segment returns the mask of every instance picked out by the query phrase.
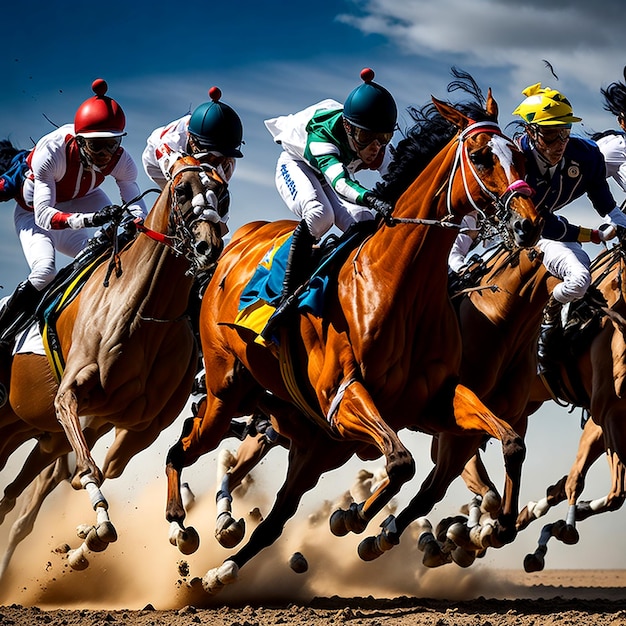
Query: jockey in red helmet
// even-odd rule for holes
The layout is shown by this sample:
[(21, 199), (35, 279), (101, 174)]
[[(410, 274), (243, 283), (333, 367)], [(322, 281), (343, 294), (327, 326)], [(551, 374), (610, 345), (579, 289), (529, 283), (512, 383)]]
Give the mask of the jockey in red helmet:
[[(0, 307), (0, 345), (11, 345), (17, 330), (14, 323), (16, 314), (25, 310), (34, 311), (43, 290), (56, 275), (56, 250), (73, 258), (85, 247), (92, 232), (85, 228), (103, 225), (111, 217), (106, 210), (100, 213), (101, 209), (111, 205), (111, 201), (100, 187), (107, 176), (111, 176), (117, 184), (122, 202), (127, 202), (140, 195), (137, 179), (137, 168), (131, 156), (121, 145), (121, 139), (125, 132), (125, 116), (118, 103), (106, 95), (107, 83), (100, 78), (91, 84), (95, 95), (83, 102), (76, 112), (74, 122), (60, 127), (41, 138), (25, 159), (28, 166), (14, 213), (15, 224), (25, 256), (30, 268), (28, 279), (20, 284), (13, 295)], [(143, 201), (139, 200), (130, 208), (135, 215), (143, 216), (147, 213)]]

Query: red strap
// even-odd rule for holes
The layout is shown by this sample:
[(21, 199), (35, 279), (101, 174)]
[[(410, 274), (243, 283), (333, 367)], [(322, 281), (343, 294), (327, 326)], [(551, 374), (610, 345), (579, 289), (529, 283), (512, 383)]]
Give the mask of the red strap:
[(172, 238), (167, 235), (158, 232), (148, 228), (144, 224), (142, 218), (136, 218), (134, 222), (138, 231), (144, 234), (150, 238), (158, 242), (168, 246), (173, 247), (173, 242)]

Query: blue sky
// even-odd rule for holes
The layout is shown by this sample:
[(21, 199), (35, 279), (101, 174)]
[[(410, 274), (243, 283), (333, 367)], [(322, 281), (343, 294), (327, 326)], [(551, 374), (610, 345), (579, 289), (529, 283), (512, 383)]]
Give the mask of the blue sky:
[[(376, 71), (376, 80), (393, 92), (398, 104), (401, 130), (409, 123), (405, 107), (425, 103), (432, 94), (444, 99), (453, 64), (472, 73), (485, 92), (490, 86), (500, 106), (500, 126), (507, 126), (526, 86), (540, 81), (564, 92), (583, 121), (576, 130), (596, 131), (617, 126), (613, 117), (602, 108), (600, 88), (621, 77), (626, 58), (623, 43), (623, 0), (603, 0), (599, 2), (554, 0), (548, 5), (540, 0), (512, 3), (508, 0), (353, 0), (321, 1), (307, 5), (273, 0), (264, 2), (239, 1), (177, 4), (158, 1), (87, 3), (34, 1), (27, 3), (10, 2), (3, 10), (2, 93), (0, 100), (0, 136), (25, 149), (56, 125), (70, 122), (79, 103), (91, 96), (90, 85), (99, 76), (109, 82), (109, 95), (119, 102), (126, 113), (128, 135), (123, 142), (140, 167), (140, 187), (152, 187), (141, 169), (140, 157), (150, 131), (188, 112), (207, 99), (207, 90), (215, 84), (223, 91), (223, 100), (238, 110), (244, 125), (244, 152), (231, 185), (231, 230), (253, 219), (291, 217), (274, 188), (274, 167), (279, 151), (262, 123), (265, 118), (296, 111), (328, 96), (342, 101), (359, 82), (359, 71), (367, 65)], [(578, 434), (578, 419), (552, 406), (531, 419), (529, 464), (522, 497), (538, 497), (546, 482), (566, 473)], [(28, 272), (13, 228), (12, 203), (0, 204), (0, 295), (7, 295)], [(566, 211), (569, 218), (591, 227), (600, 222), (585, 199)], [(560, 559), (560, 566), (586, 566), (579, 550), (569, 547)], [(609, 521), (583, 523), (582, 530), (592, 534), (592, 526), (610, 533)], [(624, 565), (608, 546), (600, 557), (617, 567)], [(593, 496), (604, 494), (609, 487), (605, 468)], [(559, 78), (555, 80), (542, 60), (549, 60)], [(556, 451), (553, 442), (564, 433), (566, 438)], [(619, 514), (605, 517), (617, 524)], [(546, 469), (546, 456), (556, 469)]]

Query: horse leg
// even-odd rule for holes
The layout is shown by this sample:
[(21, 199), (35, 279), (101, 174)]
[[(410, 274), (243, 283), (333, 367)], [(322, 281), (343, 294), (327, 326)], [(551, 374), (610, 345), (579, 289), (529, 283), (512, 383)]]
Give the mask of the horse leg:
[(89, 563), (85, 555), (87, 551), (101, 552), (111, 543), (117, 541), (117, 534), (108, 514), (108, 504), (100, 489), (103, 479), (102, 473), (91, 456), (90, 450), (78, 418), (78, 404), (75, 392), (72, 388), (63, 388), (63, 382), (55, 399), (55, 411), (76, 456), (76, 472), (71, 482), (75, 489), (85, 488), (90, 498), (91, 504), (96, 514), (96, 522), (95, 526), (85, 525), (78, 527), (78, 536), (84, 540), (80, 547), (68, 553), (68, 562), (73, 569), (82, 570), (88, 567)]
[(70, 474), (67, 455), (63, 455), (39, 474), (35, 481), (30, 484), (24, 495), (23, 504), (18, 517), (12, 526), (9, 535), (8, 544), (0, 565), (0, 579), (3, 577), (17, 547), (32, 531), (36, 518), (45, 499), (62, 481), (69, 479)]
[(360, 504), (353, 503), (348, 510), (339, 509), (333, 513), (330, 520), (331, 532), (340, 537), (351, 531), (357, 533), (363, 532), (371, 519), (384, 508), (399, 491), (402, 485), (413, 477), (415, 470), (415, 463), (410, 451), (406, 448), (397, 435), (384, 421), (376, 408), (370, 395), (360, 382), (356, 381), (347, 387), (334, 418), (334, 425), (339, 434), (346, 440), (362, 442), (375, 445), (385, 457), (386, 463), (385, 468), (386, 476), (372, 495)]
[(482, 549), (487, 546), (481, 544), (489, 537), (490, 545), (502, 545), (513, 540), (515, 531), (514, 522), (516, 517), (521, 475), (521, 468), (525, 453), (525, 447), (522, 439), (511, 427), (488, 410), (476, 395), (467, 388), (460, 384), (455, 387), (452, 402), (453, 413), (456, 424), (466, 435), (442, 432), (438, 434), (437, 457), (434, 468), (407, 507), (395, 518), (389, 516), (382, 525), (382, 531), (378, 536), (366, 538), (359, 546), (359, 554), (363, 560), (372, 560), (399, 543), (400, 536), (412, 521), (427, 514), (444, 496), (451, 482), (460, 475), (465, 464), (478, 448), (485, 433), (502, 441), (506, 477), (504, 494), (505, 498), (497, 525), (483, 529), (479, 525), (473, 529), (475, 535), (482, 543), (475, 548)]
[(230, 425), (230, 420), (235, 411), (236, 399), (233, 394), (230, 403), (226, 404), (223, 400), (209, 393), (198, 406), (196, 415), (185, 420), (181, 434), (177, 443), (169, 449), (166, 460), (167, 493), (166, 510), (166, 520), (170, 523), (169, 541), (184, 554), (191, 554), (199, 548), (199, 535), (193, 527), (185, 528), (184, 521), (186, 516), (181, 489), (181, 474), (183, 469), (193, 464), (204, 454), (217, 448)]
[(270, 442), (264, 434), (259, 433), (254, 436), (250, 435), (245, 438), (234, 456), (229, 450), (222, 450), (218, 459), (218, 468), (217, 479), (218, 491), (216, 495), (216, 502), (217, 514), (215, 535), (217, 540), (223, 547), (232, 548), (240, 543), (245, 533), (245, 521), (242, 517), (237, 521), (232, 516), (232, 493), (243, 481), (250, 472), (276, 444)]
[(470, 491), (480, 497), (482, 511), (488, 513), (494, 517), (500, 511), (502, 502), (501, 498), (496, 487), (491, 480), (484, 465), (479, 450), (467, 463), (462, 470), (461, 477)]
[(14, 507), (17, 499), (42, 471), (61, 456), (69, 452), (70, 448), (63, 433), (59, 432), (41, 436), (29, 454), (21, 469), (13, 481), (5, 487), (3, 498), (0, 502), (0, 524), (4, 521), (5, 517)]
[(263, 549), (274, 543), (282, 533), (286, 523), (296, 512), (302, 496), (316, 485), (321, 475), (344, 464), (356, 449), (345, 442), (331, 440), (321, 431), (311, 427), (308, 431), (310, 436), (299, 442), (292, 441), (289, 451), (287, 472), (285, 480), (267, 517), (262, 520), (242, 549), (225, 561), (218, 567), (208, 571), (202, 579), (203, 589), (210, 594), (215, 594), (225, 586), (237, 580), (240, 569)]

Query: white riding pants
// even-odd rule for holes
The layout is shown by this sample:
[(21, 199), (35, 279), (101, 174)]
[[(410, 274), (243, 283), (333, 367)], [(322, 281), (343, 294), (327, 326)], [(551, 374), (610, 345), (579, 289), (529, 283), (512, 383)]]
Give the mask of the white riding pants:
[[(53, 280), (57, 273), (56, 264), (56, 250), (69, 257), (73, 258), (84, 248), (95, 229), (77, 229), (45, 230), (36, 225), (33, 212), (16, 205), (14, 216), (15, 227), (27, 262), (31, 270), (28, 279), (36, 289), (41, 291)], [(96, 212), (111, 203), (107, 195), (100, 188), (96, 188), (86, 196), (57, 204), (56, 208), (62, 212), (71, 213), (89, 213)]]
[(278, 191), (290, 211), (305, 221), (312, 235), (317, 239), (321, 237), (334, 225), (343, 232), (353, 223), (368, 220), (374, 219), (374, 213), (367, 208), (345, 201), (339, 197), (326, 180), (320, 179), (315, 171), (305, 162), (295, 158), (283, 150), (278, 160), (275, 179)]
[(591, 262), (589, 257), (580, 243), (555, 241), (541, 238), (537, 245), (544, 254), (543, 263), (550, 273), (563, 280), (554, 289), (552, 294), (557, 301), (563, 304), (580, 299), (584, 296), (591, 282), (590, 268)]

